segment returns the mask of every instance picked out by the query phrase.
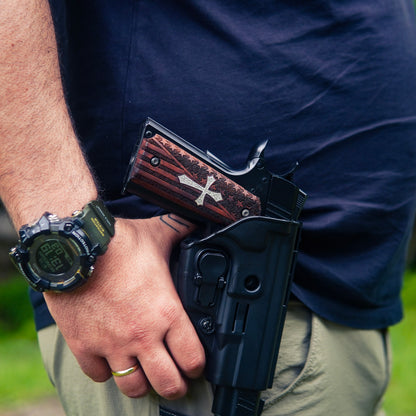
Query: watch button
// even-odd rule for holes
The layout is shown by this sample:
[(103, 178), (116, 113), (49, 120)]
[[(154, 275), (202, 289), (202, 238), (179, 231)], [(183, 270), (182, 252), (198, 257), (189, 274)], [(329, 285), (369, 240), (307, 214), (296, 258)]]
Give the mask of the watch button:
[(88, 279), (90, 277), (91, 277), (92, 274), (94, 270), (94, 266), (92, 264), (92, 267), (91, 265), (87, 274)]
[(88, 258), (88, 262), (92, 264), (91, 265), (95, 263), (96, 259), (96, 256), (92, 255), (89, 255)]

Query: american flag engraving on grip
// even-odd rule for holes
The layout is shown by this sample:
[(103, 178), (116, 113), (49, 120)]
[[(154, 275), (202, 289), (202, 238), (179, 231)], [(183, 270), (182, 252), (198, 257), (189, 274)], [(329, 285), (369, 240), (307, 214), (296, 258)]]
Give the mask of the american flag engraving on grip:
[(261, 215), (261, 203), (259, 198), (208, 165), (194, 157), (181, 148), (172, 143), (159, 134), (149, 137), (143, 137), (138, 150), (136, 156), (130, 176), (130, 180), (137, 185), (163, 198), (167, 201), (173, 202), (188, 210), (198, 214), (214, 222), (225, 224), (236, 221), (245, 216)]

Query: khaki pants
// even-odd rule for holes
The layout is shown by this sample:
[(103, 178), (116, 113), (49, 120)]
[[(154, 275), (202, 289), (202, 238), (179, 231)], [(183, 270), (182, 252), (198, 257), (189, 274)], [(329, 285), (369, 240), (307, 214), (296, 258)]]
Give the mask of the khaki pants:
[[(389, 348), (384, 332), (375, 330), (357, 330), (334, 324), (318, 317), (298, 302), (290, 302), (280, 350), (273, 388), (264, 392), (263, 396), (266, 402), (262, 416), (298, 415), (303, 416), (382, 416), (381, 401), (388, 383), (390, 370)], [(46, 370), (59, 395), (67, 416), (159, 416), (159, 404), (165, 408), (178, 411), (187, 416), (211, 416), (212, 393), (210, 385), (204, 379), (192, 383), (189, 393), (185, 398), (171, 402), (158, 398), (154, 393), (140, 399), (130, 399), (120, 393), (112, 379), (104, 383), (95, 383), (83, 374), (56, 326), (52, 326), (39, 331), (39, 342)]]

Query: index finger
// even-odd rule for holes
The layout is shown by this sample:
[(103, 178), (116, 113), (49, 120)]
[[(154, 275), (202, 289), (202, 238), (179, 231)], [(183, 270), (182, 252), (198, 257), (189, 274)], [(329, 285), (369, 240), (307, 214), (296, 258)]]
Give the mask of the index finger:
[(201, 376), (203, 372), (205, 364), (205, 354), (204, 349), (192, 324), (185, 312), (168, 331), (165, 338), (167, 346), (174, 360), (182, 372), (189, 378), (197, 378)]
[(139, 360), (148, 380), (156, 392), (161, 396), (169, 400), (177, 399), (185, 395), (187, 390), (187, 383), (165, 346), (163, 342), (152, 346), (151, 350), (138, 356)]

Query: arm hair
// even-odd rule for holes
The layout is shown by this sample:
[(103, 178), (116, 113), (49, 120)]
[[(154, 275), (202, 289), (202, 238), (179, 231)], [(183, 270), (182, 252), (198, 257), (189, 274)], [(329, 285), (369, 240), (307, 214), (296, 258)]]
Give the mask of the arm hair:
[(3, 0), (0, 9), (0, 192), (0, 196), (9, 212), (16, 228), (41, 216), (45, 210), (64, 216), (80, 208), (90, 200), (96, 198), (97, 192), (95, 184), (73, 129), (64, 96), (59, 67), (57, 49), (53, 24), (47, 0)]

